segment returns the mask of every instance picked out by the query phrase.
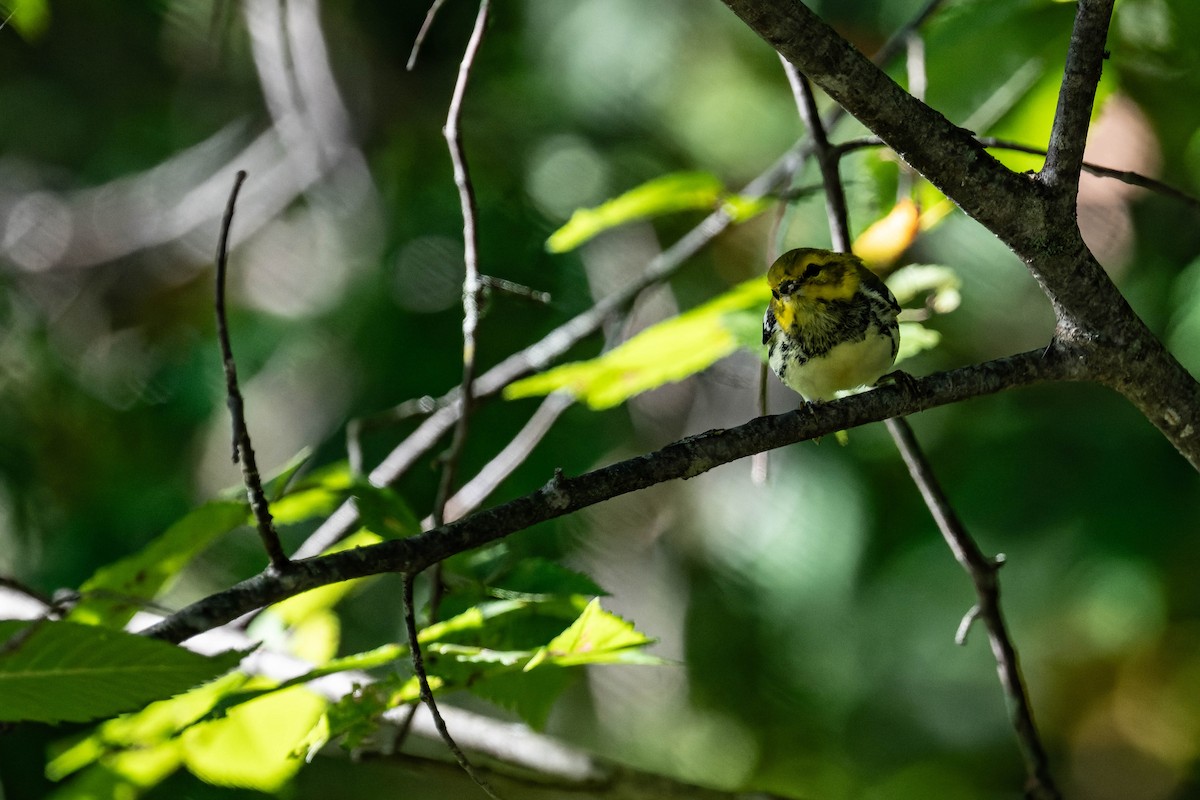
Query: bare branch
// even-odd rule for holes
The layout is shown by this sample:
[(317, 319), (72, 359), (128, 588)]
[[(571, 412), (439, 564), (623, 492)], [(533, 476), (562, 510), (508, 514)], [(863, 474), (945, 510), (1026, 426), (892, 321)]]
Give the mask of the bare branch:
[(517, 435), (469, 482), (446, 502), (444, 513), (444, 521), (453, 521), (476, 509), (529, 455), (537, 444), (543, 439), (559, 416), (574, 403), (574, 398), (567, 392), (556, 392), (546, 398)]
[(789, 62), (781, 57), (786, 74), (801, 117), (813, 143), (814, 156), (820, 169), (825, 191), (827, 215), (834, 249), (841, 252), (850, 252), (851, 247), (846, 200), (839, 172), (839, 159), (831, 149), (825, 128), (819, 115), (810, 81)]
[[(1200, 199), (1165, 182), (1131, 171), (1119, 170), (1090, 162), (1083, 161), (1082, 170), (1098, 177), (1111, 178), (1130, 185), (1146, 189), (1181, 202), (1200, 211)], [(1007, 150), (1041, 156), (1046, 156), (1046, 149), (995, 137), (978, 137), (977, 141), (986, 148)], [(865, 136), (848, 140), (834, 146), (835, 152), (840, 155), (862, 149), (887, 145), (877, 136)]]
[(413, 668), (419, 683), (421, 699), (430, 712), (438, 732), (459, 765), (484, 792), (495, 800), (501, 800), (485, 779), (468, 759), (449, 732), (435, 700), (424, 666), (422, 653), (416, 627), (412, 587), (414, 575), (407, 572), (403, 577), (403, 613)]
[(974, 585), (978, 600), (960, 626), (956, 639), (963, 641), (971, 618), (982, 619), (986, 626), (999, 677), (1008, 702), (1010, 718), (1020, 744), (1028, 776), (1025, 796), (1039, 800), (1050, 800), (1060, 796), (1049, 770), (1049, 763), (1034, 721), (1015, 649), (1008, 634), (999, 603), (999, 585), (996, 573), (1003, 560), (984, 556), (951, 507), (908, 425), (900, 420), (888, 420), (889, 429), (898, 445), (908, 469), (937, 522), (939, 529), (958, 562), (969, 575)]
[(406, 69), (411, 72), (416, 65), (420, 50), (437, 14), (445, 0), (434, 0), (427, 12), (425, 17), (416, 37), (408, 60), (406, 64)]
[(442, 525), (445, 503), (450, 494), (468, 434), (473, 401), (473, 391), (476, 368), (476, 335), (483, 289), (478, 266), (477, 208), (475, 194), (459, 129), (464, 98), (473, 65), (481, 45), (489, 14), (490, 0), (481, 0), (474, 27), (460, 65), (444, 131), (450, 154), (463, 217), (465, 270), (462, 293), (463, 311), (463, 369), (459, 393), (461, 408), (449, 449), (442, 459), (442, 471), (432, 511), (435, 526)]
[(250, 505), (256, 520), (256, 526), (273, 568), (280, 570), (286, 569), (290, 562), (283, 550), (276, 532), (262, 485), (244, 414), (244, 402), (238, 386), (235, 361), (232, 351), (225, 309), (225, 289), (230, 231), (238, 194), (247, 176), (246, 171), (238, 171), (222, 223), (217, 255), (215, 306), (218, 336), (222, 353), (227, 395), (227, 403), (232, 419), (232, 459), (240, 465)]
[(1051, 188), (1073, 213), (1076, 203), (1080, 173), (1096, 90), (1101, 76), (1103, 60), (1108, 56), (1104, 47), (1115, 0), (1079, 0), (1055, 115), (1044, 165), (1038, 176), (1043, 183)]

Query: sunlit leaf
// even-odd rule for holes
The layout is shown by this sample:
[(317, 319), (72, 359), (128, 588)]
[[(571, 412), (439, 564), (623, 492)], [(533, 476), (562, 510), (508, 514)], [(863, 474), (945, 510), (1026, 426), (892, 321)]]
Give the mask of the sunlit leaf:
[(140, 551), (122, 560), (100, 568), (81, 587), (82, 600), (69, 614), (69, 620), (82, 623), (121, 627), (150, 600), (200, 552), (217, 538), (246, 522), (248, 510), (246, 502), (218, 501), (204, 504), (186, 515)]
[(96, 800), (100, 798), (134, 798), (156, 785), (176, 771), (182, 763), (181, 750), (177, 742), (169, 741), (163, 743), (145, 746), (106, 755), (103, 765), (95, 764), (49, 795), (48, 800)]
[(58, 746), (47, 766), (46, 775), (52, 780), (60, 780), (93, 763), (103, 756), (111, 763), (111, 755), (125, 749), (145, 750), (171, 743), (176, 734), (203, 716), (224, 696), (239, 689), (247, 681), (247, 676), (238, 671), (169, 699), (152, 703), (136, 713), (127, 714), (100, 724), (89, 734), (64, 746)]
[(922, 323), (912, 322), (901, 322), (900, 327), (900, 344), (896, 360), (897, 365), (923, 351), (935, 348), (941, 341), (941, 332), (925, 327)]
[(208, 657), (156, 640), (110, 629), (64, 621), (36, 622), (0, 621), (0, 721), (32, 720), (45, 722), (86, 721), (127, 711), (183, 691), (227, 672), (240, 661), (244, 653), (234, 652)]
[(721, 200), (724, 188), (720, 180), (710, 173), (698, 172), (680, 172), (657, 177), (597, 207), (576, 210), (567, 223), (553, 233), (547, 241), (546, 247), (551, 252), (560, 253), (570, 251), (606, 230), (635, 221), (687, 210), (714, 210)]
[(304, 764), (294, 753), (324, 712), (327, 701), (304, 687), (295, 687), (233, 708), (225, 718), (189, 728), (182, 736), (184, 763), (193, 773), (210, 784), (250, 788), (268, 792), (278, 791)]
[(775, 202), (775, 198), (769, 197), (751, 197), (743, 195), (735, 194), (724, 197), (722, 207), (734, 222), (741, 223), (749, 220), (766, 210)]
[(598, 598), (591, 602), (575, 623), (548, 644), (525, 666), (526, 670), (533, 669), (546, 660), (561, 666), (571, 666), (587, 664), (622, 663), (659, 664), (661, 660), (645, 654), (642, 649), (655, 641), (636, 630), (632, 623), (601, 608)]
[[(290, 486), (285, 485), (293, 477), (286, 473), (274, 481), (268, 492), (284, 489), (285, 493), (270, 501), (270, 511), (276, 523), (281, 525), (292, 524), (319, 517), (327, 516), (343, 502), (350, 493), (355, 484), (355, 478), (346, 463), (342, 462), (326, 467), (300, 479)], [(295, 465), (296, 470), (303, 465), (301, 461)]]
[(603, 409), (617, 405), (640, 393), (689, 376), (705, 368), (738, 349), (739, 340), (726, 322), (727, 316), (746, 309), (755, 308), (760, 317), (770, 294), (765, 281), (760, 278), (744, 282), (728, 292), (696, 308), (648, 328), (597, 359), (563, 365), (514, 383), (505, 389), (505, 397), (510, 399), (545, 394), (566, 389), (594, 409)]
[(7, 17), (7, 24), (14, 28), (20, 35), (28, 41), (32, 41), (41, 37), (49, 26), (50, 20), (50, 9), (47, 0), (6, 0), (0, 7), (0, 23)]

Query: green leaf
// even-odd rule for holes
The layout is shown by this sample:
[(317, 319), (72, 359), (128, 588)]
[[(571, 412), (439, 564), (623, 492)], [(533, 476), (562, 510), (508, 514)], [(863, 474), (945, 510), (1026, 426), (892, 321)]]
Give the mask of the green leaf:
[(82, 601), (68, 614), (71, 621), (117, 628), (122, 627), (136, 612), (156, 595), (196, 555), (218, 537), (246, 522), (248, 511), (246, 502), (219, 501), (205, 504), (189, 513), (137, 553), (100, 569), (81, 586)]
[(713, 174), (702, 172), (680, 172), (657, 177), (597, 207), (576, 210), (568, 222), (549, 236), (546, 247), (550, 252), (559, 253), (570, 251), (606, 230), (631, 222), (686, 210), (712, 210), (716, 208), (724, 191), (723, 185)]
[(499, 707), (517, 715), (530, 726), (536, 729), (544, 728), (554, 704), (569, 685), (580, 676), (575, 671), (545, 664), (545, 668), (529, 671), (495, 672), (483, 680), (470, 684), (471, 693)]
[(203, 656), (169, 644), (120, 631), (63, 621), (30, 623), (5, 620), (0, 627), (0, 721), (80, 722), (118, 714), (179, 693), (225, 673), (239, 662), (245, 653), (231, 652), (212, 657)]
[(535, 655), (524, 668), (528, 671), (547, 661), (562, 666), (572, 666), (588, 664), (621, 663), (662, 664), (662, 660), (644, 654), (640, 650), (655, 641), (636, 630), (632, 623), (601, 608), (599, 599), (594, 599), (577, 620), (566, 630)]
[(897, 364), (922, 352), (937, 347), (941, 341), (941, 336), (940, 332), (928, 328), (917, 322), (901, 322), (900, 327), (900, 344), (896, 360)]
[[(175, 697), (152, 703), (136, 713), (126, 714), (101, 724), (89, 734), (62, 747), (56, 747), (45, 773), (49, 779), (58, 781), (96, 762), (103, 757), (105, 766), (114, 769), (113, 757), (125, 750), (146, 751), (163, 746), (176, 744), (173, 737), (207, 713), (220, 698), (240, 688), (249, 678), (242, 673), (233, 672)], [(139, 779), (136, 774), (127, 776), (136, 783)]]
[(378, 487), (364, 480), (358, 480), (352, 490), (364, 527), (386, 539), (407, 537), (421, 532), (421, 524), (402, 497), (392, 489), (385, 487)]
[(492, 594), (497, 597), (511, 597), (535, 595), (582, 596), (599, 596), (608, 594), (588, 576), (546, 558), (536, 557), (525, 557), (513, 565), (510, 571), (493, 581)]
[(280, 525), (292, 524), (331, 514), (349, 495), (356, 481), (345, 463), (338, 463), (302, 479), (287, 489), (283, 495), (271, 501), (270, 510), (275, 522)]
[(689, 376), (707, 367), (736, 350), (740, 343), (725, 318), (752, 307), (760, 317), (770, 295), (765, 279), (757, 278), (745, 282), (701, 306), (648, 328), (602, 356), (592, 360), (567, 364), (513, 383), (505, 389), (504, 396), (509, 399), (548, 394), (560, 390), (567, 390), (596, 410), (615, 406), (640, 393)]
[[(44, 0), (8, 0), (8, 2), (0, 6), (0, 21), (7, 16), (7, 22), (24, 38), (28, 41), (33, 41), (41, 37), (49, 26), (50, 20), (50, 13), (49, 4)], [(3, 13), (4, 8), (8, 9), (7, 13)]]
[(219, 700), (205, 718), (205, 721), (217, 719), (225, 716), (233, 708), (269, 695), (278, 693), (326, 676), (350, 670), (367, 670), (387, 665), (407, 656), (409, 651), (406, 645), (388, 644), (371, 650), (332, 660), (322, 666), (278, 684), (265, 687), (261, 686), (227, 694)]
[(198, 777), (212, 784), (250, 788), (265, 792), (277, 792), (303, 765), (303, 760), (295, 756), (295, 752), (326, 710), (327, 702), (322, 698), (304, 687), (293, 688), (242, 704), (231, 710), (225, 718), (191, 727), (182, 736), (184, 764)]

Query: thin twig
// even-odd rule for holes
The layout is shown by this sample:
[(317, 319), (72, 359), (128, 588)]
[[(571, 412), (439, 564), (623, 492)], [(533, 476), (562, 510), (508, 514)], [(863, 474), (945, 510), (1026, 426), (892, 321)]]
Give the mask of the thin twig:
[(0, 587), (6, 588), (24, 595), (48, 607), (52, 607), (57, 602), (49, 595), (29, 586), (16, 578), (0, 575)]
[(500, 291), (513, 296), (525, 299), (538, 304), (548, 304), (553, 300), (549, 292), (534, 289), (528, 286), (501, 278), (481, 274), (480, 279), (484, 289)]
[(352, 419), (347, 423), (346, 440), (348, 459), (352, 472), (357, 475), (363, 473), (363, 464), (362, 437), (371, 431), (392, 426), (409, 419), (420, 416), (427, 416), (445, 405), (445, 399), (436, 399), (428, 395), (410, 399), (384, 411)]
[[(458, 466), (466, 444), (474, 401), (473, 392), (476, 369), (476, 338), (483, 288), (478, 267), (477, 204), (459, 128), (463, 103), (473, 64), (481, 46), (488, 19), (490, 0), (481, 0), (474, 27), (459, 67), (457, 79), (443, 131), (449, 150), (463, 218), (465, 268), (462, 293), (463, 311), (463, 366), (459, 394), (461, 407), (448, 450), (440, 457), (442, 469), (432, 511), (435, 528), (444, 523), (444, 507), (454, 484)], [(430, 603), (431, 620), (436, 618), (443, 590), (440, 564), (432, 573), (433, 591)]]
[(1017, 653), (1008, 634), (1000, 606), (997, 571), (1004, 557), (989, 558), (985, 556), (965, 529), (944, 494), (927, 460), (921, 451), (910, 426), (903, 419), (890, 419), (887, 423), (911, 475), (921, 492), (955, 558), (972, 580), (978, 600), (960, 626), (956, 640), (963, 641), (971, 619), (981, 619), (986, 626), (1000, 681), (1006, 696), (1011, 723), (1017, 735), (1028, 774), (1026, 797), (1044, 799), (1061, 797), (1049, 770), (1049, 762), (1036, 726), (1021, 672)]
[[(1200, 211), (1200, 199), (1162, 181), (1135, 172), (1116, 169), (1085, 161), (1082, 165), (1082, 170), (1098, 177), (1110, 178), (1175, 199), (1195, 209)], [(1046, 157), (1046, 149), (994, 137), (977, 137), (977, 141), (985, 148), (1006, 150)], [(862, 149), (887, 146), (878, 136), (862, 136), (842, 142), (834, 146), (834, 150), (839, 156)]]
[(441, 525), (444, 505), (449, 496), (468, 433), (473, 401), (473, 387), (476, 369), (476, 342), (482, 287), (478, 265), (479, 258), (476, 198), (461, 137), (460, 126), (463, 103), (472, 68), (481, 45), (489, 14), (490, 0), (481, 0), (474, 27), (459, 67), (457, 79), (443, 132), (450, 152), (455, 183), (458, 190), (463, 221), (465, 271), (462, 291), (463, 305), (463, 366), (459, 394), (462, 410), (458, 417), (449, 449), (443, 458), (442, 474), (433, 508), (434, 525)]
[(425, 669), (415, 621), (413, 594), (413, 574), (407, 573), (403, 575), (403, 613), (412, 662), (420, 688), (421, 699), (428, 709), (443, 740), (461, 767), (486, 794), (496, 800), (501, 800), (482, 775), (469, 760), (453, 739), (439, 711), (431, 689)]
[(414, 41), (409, 58), (406, 64), (406, 70), (411, 71), (415, 68), (420, 49), (428, 33), (432, 26), (433, 21), (445, 0), (434, 0), (430, 7)]
[(846, 199), (839, 172), (838, 158), (831, 148), (825, 128), (818, 113), (811, 83), (790, 62), (780, 57), (790, 84), (799, 113), (814, 144), (814, 157), (817, 162), (825, 188), (826, 208), (834, 250), (849, 253), (851, 246)]
[[(981, 618), (987, 627), (1000, 681), (1008, 701), (1010, 716), (1027, 768), (1027, 796), (1041, 800), (1059, 796), (1049, 771), (1048, 761), (1033, 719), (1014, 647), (1008, 635), (999, 606), (999, 588), (996, 572), (1002, 560), (986, 558), (963, 525), (928, 463), (911, 427), (904, 417), (886, 419), (886, 425), (942, 535), (956, 559), (972, 579), (979, 599), (978, 604), (959, 627), (954, 640), (963, 642), (971, 618)], [(815, 155), (825, 182), (829, 223), (835, 247), (845, 253), (850, 250), (848, 213), (837, 167), (838, 155), (830, 146), (817, 114), (810, 86), (806, 78), (785, 62), (800, 111), (815, 144)]]
[(283, 550), (273, 523), (257, 466), (244, 414), (244, 402), (238, 386), (236, 366), (231, 346), (225, 307), (225, 289), (230, 231), (238, 194), (247, 176), (246, 171), (239, 171), (236, 176), (222, 223), (218, 245), (215, 302), (217, 329), (223, 360), (228, 406), (232, 419), (232, 457), (234, 462), (240, 464), (249, 502), (256, 520), (256, 526), (272, 565), (277, 570), (286, 569), (290, 562)]

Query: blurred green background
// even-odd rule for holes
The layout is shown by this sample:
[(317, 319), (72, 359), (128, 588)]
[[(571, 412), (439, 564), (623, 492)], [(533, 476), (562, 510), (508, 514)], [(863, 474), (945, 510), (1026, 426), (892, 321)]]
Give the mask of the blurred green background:
[[(240, 479), (228, 456), (228, 427), (211, 302), (216, 225), (237, 168), (250, 171), (235, 227), (230, 300), (233, 339), (259, 462), (269, 472), (307, 445), (321, 464), (343, 459), (346, 420), (454, 386), (460, 374), (461, 217), (441, 127), (476, 5), (458, 0), (443, 7), (412, 73), (404, 68), (425, 4), (325, 0), (8, 2), (15, 16), (0, 34), (0, 572), (47, 592), (81, 584), (97, 567), (135, 551), (194, 505)], [(1017, 797), (1024, 776), (983, 632), (955, 647), (954, 630), (974, 599), (880, 426), (852, 432), (849, 447), (806, 444), (772, 454), (769, 483), (753, 485), (746, 462), (606, 504), (512, 538), (512, 551), (556, 555), (611, 592), (605, 605), (635, 621), (678, 666), (598, 669), (570, 691), (550, 718), (550, 732), (622, 762), (716, 787), (756, 787), (793, 798)], [(930, 411), (912, 421), (960, 514), (987, 552), (1005, 552), (1004, 603), (1056, 773), (1069, 797), (1200, 798), (1200, 489), (1189, 465), (1123, 399), (1096, 387), (1054, 384)], [(625, 282), (701, 217), (687, 214), (612, 231), (571, 254), (549, 256), (543, 242), (572, 213), (668, 171), (709, 170), (735, 188), (765, 168), (802, 133), (777, 57), (716, 0), (498, 1), (470, 86), (462, 126), (480, 209), (481, 270), (552, 294), (548, 306), (497, 294), (479, 330), (484, 368), (528, 344)], [(1089, 161), (1144, 173), (1200, 195), (1200, 6), (1190, 0), (1118, 1)], [(924, 30), (929, 101), (958, 125), (1039, 147), (1046, 142), (1074, 8), (1069, 2), (949, 2)], [(1086, 239), (1140, 312), (1193, 373), (1200, 373), (1200, 227), (1196, 207), (1114, 181), (1084, 177), (1079, 208)], [(574, 474), (712, 427), (736, 425), (756, 414), (757, 359), (742, 352), (700, 375), (601, 414), (574, 407), (494, 498), (502, 500), (541, 486), (556, 466)], [(1049, 305), (1019, 261), (957, 211), (919, 238), (904, 260), (954, 266), (963, 280), (961, 308), (933, 322), (944, 342), (906, 367), (917, 375), (1041, 346), (1053, 329)], [(719, 237), (663, 288), (644, 294), (623, 326), (631, 331), (700, 302), (764, 270), (772, 231), (772, 212)], [(888, 154), (865, 150), (842, 162), (856, 233), (887, 211), (904, 182)], [(257, 538), (246, 529), (214, 546), (168, 599), (175, 606), (223, 587), (263, 567)], [(399, 770), (322, 759), (299, 774), (289, 797), (374, 796), (411, 778)], [(813, 6), (868, 53), (924, 5), (915, 0), (824, 1)], [(42, 749), (62, 732), (28, 728), (0, 736), (0, 797), (43, 797)], [(345, 606), (342, 632), (347, 653), (400, 636), (394, 584), (383, 581)], [(494, 400), (478, 412), (462, 470), (470, 476), (512, 437), (537, 404)], [(787, 215), (788, 246), (828, 243), (822, 199), (809, 197)], [(437, 480), (430, 455), (399, 487), (420, 515), (428, 512)], [(150, 797), (244, 796), (179, 775)], [(412, 426), (373, 433), (364, 444), (372, 465)], [(422, 780), (407, 797), (457, 797), (463, 786)], [(790, 409), (796, 398), (775, 386), (772, 411)], [(1036, 157), (1004, 157), (1016, 169), (1037, 169)], [(573, 355), (598, 353), (598, 336)], [(863, 133), (848, 122), (832, 138)], [(292, 547), (308, 530), (283, 532)]]

